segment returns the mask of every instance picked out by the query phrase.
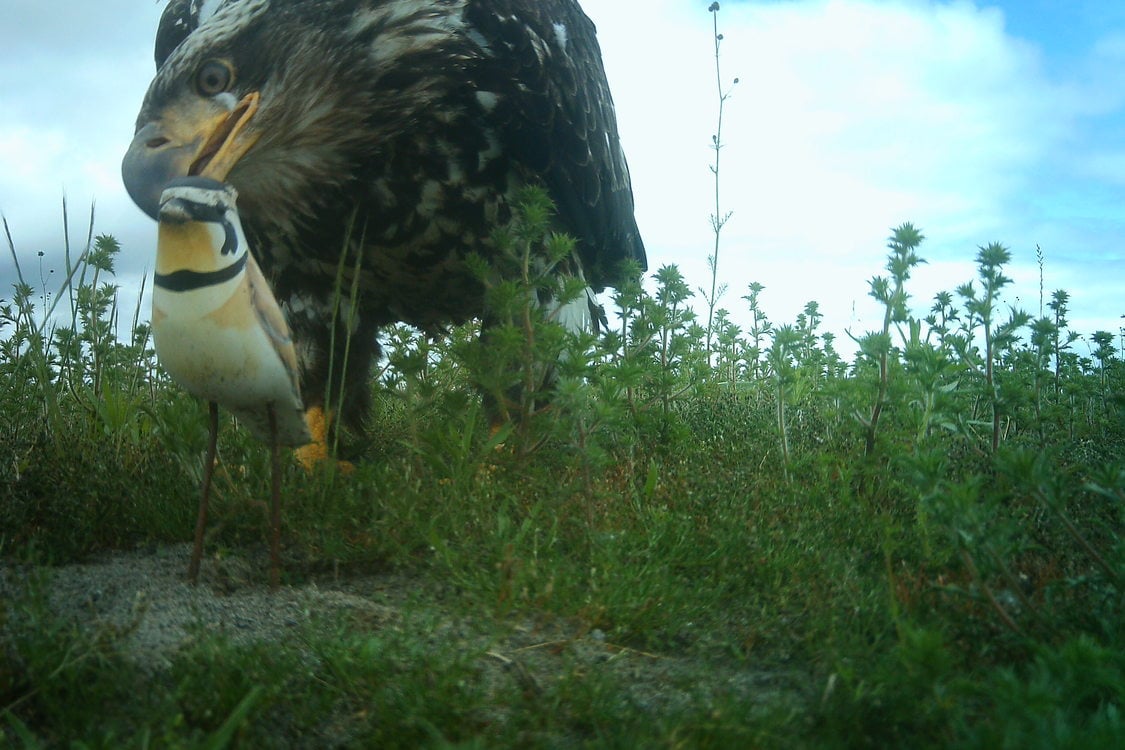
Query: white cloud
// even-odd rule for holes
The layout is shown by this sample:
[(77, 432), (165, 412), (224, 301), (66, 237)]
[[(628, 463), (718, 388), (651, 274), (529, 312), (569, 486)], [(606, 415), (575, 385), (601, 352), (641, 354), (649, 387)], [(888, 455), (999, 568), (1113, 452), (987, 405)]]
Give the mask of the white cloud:
[(5, 165), (5, 180), (14, 184), (23, 183), (31, 187), (43, 172), (57, 163), (65, 149), (65, 135), (58, 129), (36, 131), (29, 127), (20, 125), (0, 129), (0, 162)]
[[(4, 91), (4, 104), (0, 111), (0, 210), (8, 221), (20, 261), (44, 250), (46, 265), (62, 272), (64, 236), (61, 206), (64, 195), (68, 200), (72, 248), (86, 240), (91, 203), (97, 202), (96, 232), (113, 233), (126, 245), (118, 268), (140, 268), (147, 260), (152, 229), (126, 195), (120, 179), (120, 160), (132, 135), (135, 115), (153, 71), (152, 39), (163, 4), (122, 0), (75, 4), (62, 9), (56, 4), (16, 0), (0, 29), (0, 45), (5, 51), (0, 63), (0, 90)], [(8, 297), (14, 269), (6, 247), (0, 255), (0, 297)]]
[[(1017, 260), (1034, 265), (1034, 227), (1073, 237), (1065, 216), (1049, 222), (1037, 215), (1035, 197), (1045, 194), (1044, 173), (1071, 142), (1077, 119), (1092, 109), (1077, 87), (1049, 79), (1040, 49), (1006, 33), (1002, 12), (965, 2), (825, 0), (799, 3), (723, 3), (720, 18), (723, 78), (741, 78), (727, 103), (723, 133), (722, 204), (734, 214), (723, 235), (719, 270), (731, 289), (721, 303), (740, 316), (747, 282), (764, 283), (763, 306), (774, 321), (792, 321), (807, 301), (816, 299), (836, 332), (855, 320), (875, 320), (874, 303), (866, 298), (868, 278), (882, 271), (890, 228), (911, 220), (929, 236), (921, 255), (939, 262), (917, 269), (915, 299), (924, 311), (933, 293), (972, 279), (975, 247), (998, 239), (1018, 249)], [(709, 144), (717, 108), (710, 14), (705, 3), (649, 2), (644, 13), (616, 0), (585, 0), (584, 6), (597, 24), (633, 175), (640, 222), (653, 267), (676, 262), (695, 287), (709, 282), (706, 260), (713, 242), (707, 218), (714, 210)], [(1097, 54), (1107, 58), (1118, 47), (1106, 41)]]

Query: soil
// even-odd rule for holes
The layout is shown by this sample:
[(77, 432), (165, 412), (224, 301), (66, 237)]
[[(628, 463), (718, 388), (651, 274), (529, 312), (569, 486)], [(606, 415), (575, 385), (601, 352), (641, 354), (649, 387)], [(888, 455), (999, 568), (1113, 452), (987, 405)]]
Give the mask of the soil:
[[(113, 629), (123, 652), (145, 670), (157, 673), (169, 668), (173, 654), (203, 634), (221, 633), (232, 642), (272, 641), (295, 645), (306, 630), (342, 621), (374, 632), (388, 628), (419, 630), (419, 638), (432, 642), (464, 644), (469, 653), (479, 653), (477, 668), (490, 686), (514, 680), (520, 691), (537, 693), (554, 680), (577, 670), (610, 670), (629, 687), (629, 704), (657, 715), (719, 696), (736, 696), (749, 712), (777, 708), (779, 702), (803, 702), (798, 675), (776, 670), (757, 670), (745, 664), (695, 656), (648, 653), (612, 644), (600, 630), (588, 630), (578, 623), (526, 614), (502, 623), (474, 616), (455, 592), (432, 590), (434, 583), (395, 572), (325, 572), (298, 586), (283, 586), (273, 593), (265, 583), (265, 556), (206, 558), (198, 586), (186, 581), (190, 544), (103, 554), (84, 563), (50, 568), (46, 584), (51, 612), (84, 627)], [(0, 597), (11, 597), (18, 576), (28, 575), (26, 569), (0, 563)]]

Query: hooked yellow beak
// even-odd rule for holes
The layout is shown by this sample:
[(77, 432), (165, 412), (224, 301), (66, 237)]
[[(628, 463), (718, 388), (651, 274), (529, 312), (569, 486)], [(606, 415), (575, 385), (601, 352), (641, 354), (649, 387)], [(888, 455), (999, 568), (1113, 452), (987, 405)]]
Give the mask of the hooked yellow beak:
[(154, 219), (158, 218), (161, 195), (166, 184), (174, 178), (186, 176), (202, 176), (224, 181), (233, 167), (257, 141), (258, 134), (246, 128), (259, 108), (260, 94), (253, 91), (228, 110), (211, 100), (197, 100), (169, 107), (161, 116), (138, 129), (122, 162), (122, 177), (129, 195), (142, 210)]

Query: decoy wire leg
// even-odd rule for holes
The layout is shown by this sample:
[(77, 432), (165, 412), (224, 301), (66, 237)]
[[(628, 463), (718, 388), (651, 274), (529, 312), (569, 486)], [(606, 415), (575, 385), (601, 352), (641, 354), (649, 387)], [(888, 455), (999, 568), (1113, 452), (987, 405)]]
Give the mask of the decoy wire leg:
[(271, 553), (270, 584), (271, 590), (275, 590), (279, 587), (280, 555), (280, 483), (281, 467), (276, 415), (272, 403), (267, 408), (270, 432), (271, 464)]
[(203, 480), (194, 537), (194, 546), (188, 572), (189, 581), (193, 584), (197, 583), (201, 560), (204, 534), (206, 524), (209, 500), (216, 457), (217, 434), (218, 428), (218, 406), (216, 402), (209, 402), (209, 442), (205, 460)]

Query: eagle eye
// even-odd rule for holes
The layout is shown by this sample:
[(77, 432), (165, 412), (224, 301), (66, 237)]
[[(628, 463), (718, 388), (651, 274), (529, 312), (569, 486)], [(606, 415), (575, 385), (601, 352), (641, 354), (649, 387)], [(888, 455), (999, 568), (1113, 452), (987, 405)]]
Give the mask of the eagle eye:
[(230, 65), (220, 60), (208, 60), (201, 65), (196, 74), (195, 83), (196, 90), (200, 95), (210, 97), (227, 91), (233, 83), (234, 73)]

